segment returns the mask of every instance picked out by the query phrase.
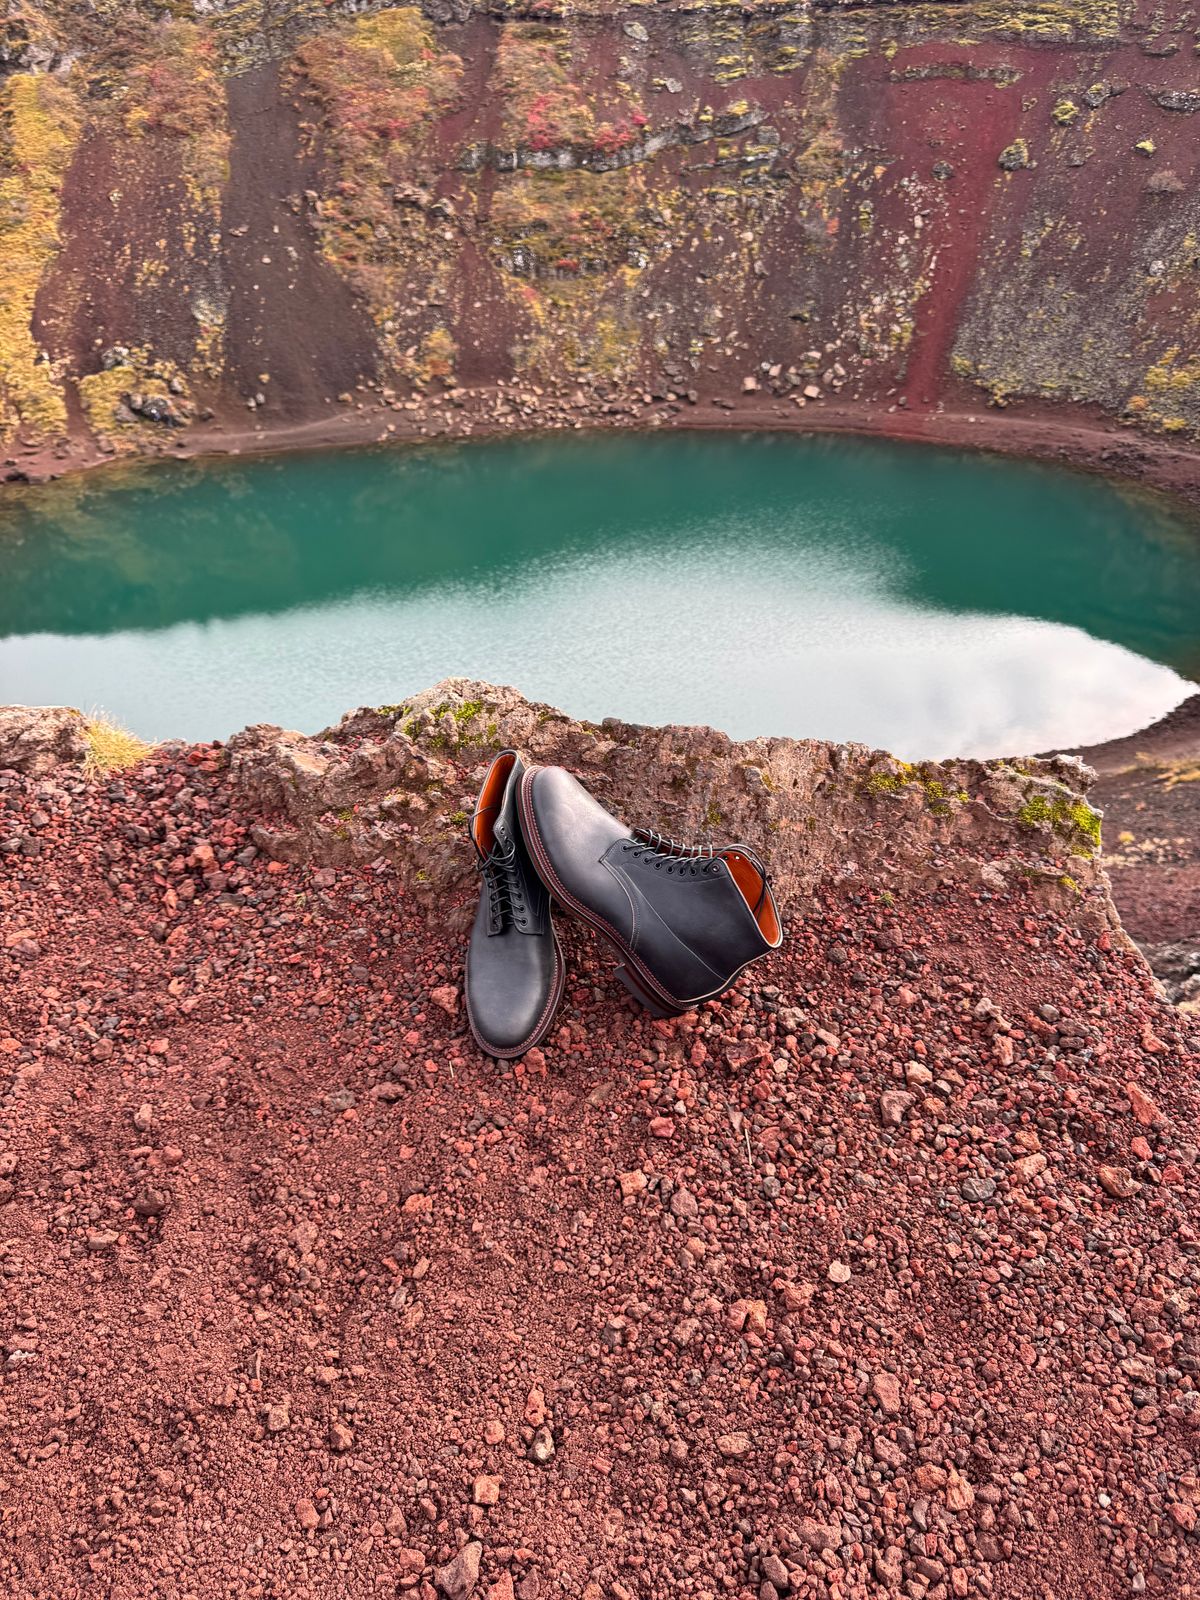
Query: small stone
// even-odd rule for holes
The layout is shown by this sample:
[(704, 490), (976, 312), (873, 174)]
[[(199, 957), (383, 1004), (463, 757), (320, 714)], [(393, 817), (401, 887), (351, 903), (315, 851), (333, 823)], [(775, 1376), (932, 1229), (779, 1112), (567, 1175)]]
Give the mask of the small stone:
[(900, 1385), (897, 1376), (889, 1372), (879, 1371), (872, 1378), (872, 1390), (883, 1411), (891, 1416), (900, 1412)]
[(810, 1306), (816, 1292), (815, 1285), (805, 1282), (797, 1284), (778, 1279), (774, 1285), (786, 1310), (791, 1312), (805, 1310)]
[(910, 1061), (906, 1066), (905, 1072), (906, 1082), (911, 1086), (927, 1086), (934, 1082), (932, 1070), (917, 1061)]
[(728, 1320), (731, 1327), (738, 1332), (745, 1330), (759, 1336), (765, 1335), (767, 1330), (767, 1307), (764, 1301), (740, 1299), (733, 1302), (729, 1309)]
[(474, 1480), (472, 1492), (472, 1499), (476, 1505), (489, 1507), (497, 1505), (500, 1495), (500, 1478), (488, 1475), (479, 1475)]
[(948, 1508), (955, 1511), (967, 1510), (974, 1504), (975, 1493), (970, 1483), (957, 1472), (951, 1472), (946, 1485), (945, 1500)]
[(796, 1532), (801, 1541), (811, 1549), (818, 1552), (839, 1548), (841, 1541), (841, 1530), (806, 1516), (799, 1519), (796, 1525)]
[(88, 1251), (94, 1253), (101, 1253), (110, 1249), (118, 1242), (119, 1234), (111, 1230), (93, 1230), (88, 1232), (86, 1241)]
[(452, 1560), (435, 1571), (435, 1582), (447, 1600), (467, 1600), (478, 1582), (483, 1546), (479, 1541), (471, 1541), (462, 1548)]
[(290, 1414), (287, 1404), (277, 1403), (267, 1407), (265, 1413), (265, 1424), (269, 1432), (274, 1433), (282, 1431), (290, 1425)]
[(1026, 168), (1030, 165), (1030, 160), (1028, 147), (1024, 139), (1018, 138), (1001, 152), (998, 158), (998, 164), (1003, 170), (1014, 171)]
[(1024, 1183), (1046, 1170), (1048, 1161), (1044, 1153), (1035, 1152), (1013, 1162), (1012, 1167), (1014, 1175), (1019, 1182)]
[(881, 1094), (879, 1103), (881, 1120), (884, 1126), (897, 1127), (901, 1125), (905, 1114), (914, 1103), (915, 1096), (905, 1091), (891, 1090)]
[(147, 1132), (151, 1130), (154, 1124), (154, 1116), (153, 1107), (148, 1103), (143, 1103), (138, 1107), (133, 1116), (133, 1127), (140, 1132)]
[(311, 1532), (317, 1529), (319, 1522), (319, 1516), (313, 1500), (307, 1498), (302, 1498), (295, 1504), (295, 1514), (300, 1525), (304, 1530)]
[(731, 1459), (739, 1459), (749, 1453), (753, 1447), (751, 1438), (745, 1432), (731, 1432), (719, 1436), (716, 1441), (717, 1449), (723, 1457)]
[(451, 985), (442, 985), (430, 991), (430, 1000), (449, 1016), (454, 1017), (458, 1011), (459, 1001), (459, 990)]
[(760, 1562), (760, 1569), (765, 1579), (774, 1585), (777, 1590), (786, 1589), (790, 1583), (787, 1567), (779, 1555), (773, 1553), (763, 1556)]
[(553, 1436), (549, 1427), (543, 1426), (537, 1429), (529, 1447), (529, 1458), (539, 1465), (546, 1465), (555, 1455), (555, 1446)]
[(960, 1194), (963, 1199), (972, 1203), (982, 1203), (991, 1199), (996, 1193), (996, 1181), (990, 1177), (986, 1178), (968, 1177), (962, 1181), (959, 1187)]
[(623, 1199), (631, 1199), (644, 1192), (649, 1184), (645, 1173), (639, 1170), (622, 1173), (618, 1179)]
[(1161, 1120), (1161, 1114), (1156, 1104), (1137, 1082), (1131, 1081), (1126, 1084), (1126, 1091), (1131, 1103), (1131, 1108), (1136, 1121), (1143, 1127), (1151, 1127)]
[(699, 1206), (694, 1196), (688, 1189), (680, 1187), (671, 1195), (670, 1206), (671, 1214), (678, 1219), (685, 1220), (695, 1220), (699, 1214)]
[(484, 1424), (483, 1437), (487, 1444), (494, 1446), (503, 1442), (505, 1438), (505, 1430), (503, 1424), (497, 1419), (490, 1419)]
[(672, 1118), (663, 1116), (652, 1118), (649, 1124), (649, 1131), (653, 1137), (666, 1140), (673, 1137), (675, 1130), (675, 1125)]
[(1130, 1198), (1140, 1190), (1141, 1184), (1134, 1179), (1127, 1168), (1114, 1166), (1103, 1165), (1098, 1168), (1098, 1177), (1102, 1188), (1113, 1198), (1122, 1199)]
[(851, 1269), (847, 1264), (835, 1259), (827, 1268), (827, 1275), (830, 1281), (838, 1285), (847, 1283), (851, 1277)]
[(354, 1441), (353, 1431), (340, 1421), (335, 1420), (330, 1423), (328, 1438), (330, 1448), (337, 1453), (348, 1451), (352, 1446)]
[(945, 1468), (933, 1463), (922, 1463), (916, 1470), (913, 1476), (917, 1487), (926, 1492), (942, 1488), (946, 1483), (949, 1476)]

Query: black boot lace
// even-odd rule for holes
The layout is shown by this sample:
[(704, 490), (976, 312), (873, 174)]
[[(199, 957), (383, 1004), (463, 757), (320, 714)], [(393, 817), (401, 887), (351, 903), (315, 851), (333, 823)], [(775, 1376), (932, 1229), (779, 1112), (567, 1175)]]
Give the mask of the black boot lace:
[(506, 849), (497, 843), (489, 855), (479, 860), (477, 865), (484, 878), (485, 887), (489, 897), (489, 919), (501, 930), (511, 922), (523, 920), (526, 910), (523, 897), (523, 887), (517, 867), (517, 849), (514, 841)]

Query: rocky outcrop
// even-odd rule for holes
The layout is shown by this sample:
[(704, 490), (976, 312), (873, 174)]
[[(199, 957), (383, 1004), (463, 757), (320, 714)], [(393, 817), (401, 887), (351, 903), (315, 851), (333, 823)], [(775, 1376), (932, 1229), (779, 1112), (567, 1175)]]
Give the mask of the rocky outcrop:
[(87, 719), (73, 708), (49, 707), (0, 706), (0, 770), (7, 769), (31, 776), (43, 776), (64, 765), (83, 764), (87, 751), (86, 737)]
[[(473, 862), (464, 831), (486, 765), (498, 750), (516, 746), (530, 761), (564, 765), (577, 774), (616, 815), (686, 840), (745, 841), (764, 855), (783, 906), (803, 911), (819, 889), (834, 886), (895, 895), (962, 886), (997, 894), (1022, 885), (1067, 923), (1126, 942), (1099, 853), (1101, 816), (1086, 800), (1094, 774), (1075, 757), (909, 764), (861, 745), (780, 737), (737, 742), (710, 728), (579, 722), (510, 688), (451, 678), (399, 705), (359, 709), (312, 737), (261, 723), (237, 733), (224, 748), (232, 792), (250, 823), (255, 847), (282, 861), (327, 866), (392, 863), (415, 906), (440, 909), (471, 881)], [(0, 766), (37, 775), (84, 760), (84, 719), (74, 710), (12, 707), (0, 709)]]
[(259, 724), (242, 731), (227, 745), (234, 787), (247, 809), (262, 816), (253, 835), (258, 846), (283, 859), (337, 864), (385, 859), (400, 864), (405, 884), (418, 899), (440, 899), (466, 882), (472, 867), (463, 831), (485, 764), (499, 748), (519, 747), (532, 762), (566, 765), (617, 814), (683, 839), (743, 840), (765, 855), (784, 905), (802, 905), (820, 884), (857, 882), (896, 893), (966, 880), (998, 889), (1025, 880), (1073, 920), (1118, 926), (1098, 859), (1099, 817), (1086, 803), (1089, 770), (1070, 758), (1013, 763), (968, 761), (909, 765), (863, 746), (781, 738), (736, 742), (706, 727), (640, 727), (609, 718), (599, 725), (577, 722), (508, 688), (453, 678), (399, 706), (358, 710), (314, 738)]

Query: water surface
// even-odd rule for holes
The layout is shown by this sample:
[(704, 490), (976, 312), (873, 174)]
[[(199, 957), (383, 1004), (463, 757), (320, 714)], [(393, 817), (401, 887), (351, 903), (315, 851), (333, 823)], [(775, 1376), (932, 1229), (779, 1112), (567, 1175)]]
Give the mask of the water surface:
[(1009, 459), (854, 439), (672, 434), (506, 441), (126, 468), (0, 497), (0, 702), (67, 703), (104, 710), (146, 736), (223, 737), (250, 720), (315, 730), (360, 703), (393, 703), (449, 674), (512, 683), (581, 717), (712, 723), (738, 737), (773, 732), (867, 741), (904, 755), (993, 754), (1064, 746), (1129, 732), (1171, 709), (1200, 677), (1200, 530), (1172, 503), (1107, 481)]

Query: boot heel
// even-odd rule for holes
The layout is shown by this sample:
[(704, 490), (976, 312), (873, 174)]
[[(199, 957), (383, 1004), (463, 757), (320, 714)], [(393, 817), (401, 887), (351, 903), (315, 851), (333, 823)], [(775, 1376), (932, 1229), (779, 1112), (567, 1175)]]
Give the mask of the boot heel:
[(627, 966), (623, 965), (616, 968), (615, 975), (639, 1003), (655, 1018), (664, 1019), (684, 1015), (684, 1009), (669, 1006), (656, 997), (650, 994), (636, 974)]

